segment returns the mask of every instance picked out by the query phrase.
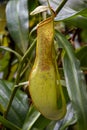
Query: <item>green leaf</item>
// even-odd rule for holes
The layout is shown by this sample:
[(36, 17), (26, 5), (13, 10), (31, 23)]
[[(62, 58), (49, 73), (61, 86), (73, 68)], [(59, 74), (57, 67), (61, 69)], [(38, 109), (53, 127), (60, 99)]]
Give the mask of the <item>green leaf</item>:
[(62, 21), (66, 19), (68, 19), (68, 20), (72, 17), (78, 14), (78, 12), (68, 7), (65, 7), (65, 8), (61, 10), (57, 16), (55, 17), (55, 21)]
[[(0, 56), (1, 54), (0, 61), (0, 71), (5, 71), (3, 70), (7, 71), (5, 70), (9, 63), (10, 57), (10, 53), (9, 52), (0, 52), (1, 53)], [(4, 53), (4, 55), (2, 54)]]
[(49, 125), (47, 126), (46, 130), (55, 130), (55, 128), (57, 121), (51, 121)]
[(46, 130), (65, 130), (71, 125), (75, 124), (77, 120), (75, 117), (75, 112), (73, 108), (71, 103), (70, 102), (67, 106), (67, 112), (65, 116), (62, 120), (55, 122), (57, 121), (53, 121), (47, 126)]
[(36, 128), (40, 130), (43, 130), (47, 127), (45, 126), (49, 126), (47, 125), (52, 121), (46, 118), (41, 115), (40, 116), (36, 121), (33, 126), (31, 130), (33, 130), (33, 128)]
[(34, 2), (30, 0), (28, 2), (29, 12), (33, 12), (31, 11), (34, 10), (38, 5), (38, 1), (36, 0), (34, 0)]
[[(28, 98), (26, 94), (20, 90), (18, 90), (14, 99), (12, 105), (8, 114), (7, 119), (11, 122), (20, 127), (22, 127), (23, 124), (27, 113), (29, 107), (28, 102)], [(1, 105), (3, 109), (4, 110), (0, 112), (4, 113), (2, 112), (6, 109), (11, 93), (11, 92), (13, 88), (13, 83), (7, 81), (1, 80), (0, 81), (0, 107)]]
[(22, 53), (25, 53), (26, 49), (27, 49), (29, 40), (28, 37), (29, 32), (28, 29), (29, 25), (28, 16), (29, 18), (28, 13), (28, 3), (27, 5), (28, 0), (10, 0), (7, 5), (6, 9), (6, 13), (7, 23), (8, 29), (10, 33), (10, 34), (15, 42), (17, 46)]
[(11, 129), (12, 130), (20, 130), (22, 129), (18, 127), (10, 122), (4, 118), (5, 117), (0, 116), (0, 123), (1, 123), (6, 127)]
[(72, 17), (74, 18), (64, 20), (64, 21), (69, 27), (70, 25), (74, 26), (84, 29), (86, 29), (87, 27), (87, 17), (77, 16), (76, 17)]
[(65, 76), (67, 88), (68, 93), (73, 106), (76, 112), (76, 114), (78, 121), (79, 130), (84, 130), (82, 129), (86, 130), (87, 128), (87, 92), (86, 90), (87, 88), (85, 80), (83, 73), (80, 69), (80, 64), (78, 60), (77, 60), (75, 56), (74, 51), (71, 45), (64, 36), (60, 33), (56, 31), (56, 37), (60, 42), (64, 48), (65, 52), (66, 52), (63, 58), (63, 64)]
[(37, 111), (34, 107), (35, 106), (31, 106), (28, 113), (27, 114), (25, 121), (23, 125), (22, 130), (30, 130), (32, 126), (33, 126), (36, 121), (40, 116), (41, 115), (40, 112)]
[(58, 21), (63, 20), (63, 21), (67, 20), (68, 21), (74, 17), (79, 16), (77, 17), (86, 16), (87, 14), (87, 8), (83, 8), (83, 9), (77, 11), (67, 6), (65, 6), (64, 9), (63, 8), (57, 16), (56, 18), (55, 16), (55, 21)]
[(67, 128), (71, 125), (75, 124), (77, 120), (75, 116), (75, 112), (73, 108), (71, 103), (70, 102), (67, 106), (67, 112), (65, 116), (62, 120), (58, 121), (51, 121), (47, 127), (46, 130), (66, 130), (66, 128)]
[(75, 124), (77, 120), (75, 114), (75, 112), (73, 108), (71, 103), (70, 102), (67, 106), (67, 112), (65, 116), (61, 121), (60, 125), (59, 130), (64, 130), (71, 125)]
[(80, 35), (81, 37), (81, 39), (83, 43), (87, 43), (87, 29), (83, 29), (85, 30), (82, 30)]
[[(55, 18), (55, 22), (56, 21), (64, 20), (68, 18), (68, 19), (71, 18), (71, 17), (79, 14), (80, 15), (83, 10), (86, 9), (87, 9), (87, 5), (85, 1), (79, 0), (68, 0), (67, 2), (62, 9)], [(58, 7), (61, 2), (61, 0), (54, 0), (56, 1), (52, 0), (49, 0), (50, 5), (54, 10), (55, 11)], [(42, 5), (47, 5), (47, 0), (39, 0)], [(86, 15), (86, 12), (85, 13)]]
[(82, 11), (81, 12), (80, 14), (85, 17), (87, 17), (87, 8)]
[(9, 52), (11, 52), (15, 54), (18, 58), (20, 60), (21, 59), (21, 55), (15, 51), (8, 47), (4, 46), (0, 46), (0, 49), (5, 50)]
[(82, 47), (76, 51), (76, 56), (80, 61), (81, 67), (86, 67), (87, 69), (87, 46), (84, 46)]
[(85, 0), (68, 0), (67, 5), (68, 6), (73, 9), (77, 11), (84, 10), (82, 9), (87, 8), (87, 1)]

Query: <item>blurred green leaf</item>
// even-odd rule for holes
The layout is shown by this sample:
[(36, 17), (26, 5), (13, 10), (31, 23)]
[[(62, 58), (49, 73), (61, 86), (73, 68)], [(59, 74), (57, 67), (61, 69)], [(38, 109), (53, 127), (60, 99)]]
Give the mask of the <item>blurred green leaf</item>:
[(77, 120), (75, 116), (75, 112), (73, 108), (71, 103), (70, 102), (67, 106), (67, 112), (65, 116), (62, 120), (56, 121), (51, 121), (47, 127), (46, 130), (66, 130), (66, 128), (67, 128), (71, 125), (75, 124)]
[(73, 8), (69, 8), (69, 6), (64, 6), (66, 7), (62, 10), (60, 12), (55, 19), (55, 21), (66, 20), (68, 21), (69, 20), (76, 16), (81, 17), (82, 16), (86, 16), (87, 14), (87, 8), (85, 8), (81, 10), (77, 11), (72, 9)]
[(51, 121), (42, 116), (40, 112), (36, 110), (36, 109), (32, 104), (30, 108), (29, 107), (29, 112), (28, 112), (24, 123), (22, 129), (25, 130), (31, 130), (29, 129), (33, 130), (36, 129), (40, 130), (41, 128), (41, 130), (45, 128), (50, 122)]
[(87, 69), (87, 46), (84, 46), (82, 47), (76, 51), (76, 56), (80, 61), (81, 67), (86, 67)]
[(33, 130), (33, 128), (36, 128), (40, 130), (43, 130), (47, 127), (45, 126), (49, 126), (47, 125), (52, 121), (46, 118), (41, 115), (40, 116), (34, 124), (32, 128), (30, 129)]
[(65, 52), (66, 52), (63, 58), (63, 64), (65, 76), (67, 88), (70, 99), (72, 102), (74, 108), (76, 112), (76, 115), (78, 120), (79, 130), (84, 130), (82, 129), (86, 130), (87, 128), (87, 92), (87, 88), (85, 80), (83, 73), (80, 69), (80, 64), (78, 60), (77, 60), (75, 56), (74, 51), (71, 45), (63, 35), (57, 31), (56, 32), (56, 38), (59, 39), (60, 42), (64, 48)]
[(71, 125), (75, 124), (77, 120), (76, 121), (75, 112), (73, 108), (71, 103), (70, 102), (67, 106), (67, 112), (65, 116), (62, 120), (57, 121), (53, 121), (47, 126), (46, 130), (65, 130)]
[(85, 9), (83, 8), (87, 8), (87, 1), (85, 0), (68, 0), (67, 5), (68, 6), (73, 9), (79, 11)]
[(22, 129), (13, 124), (9, 121), (4, 118), (5, 117), (0, 116), (0, 123), (1, 123), (6, 127), (11, 129), (12, 130), (20, 130)]
[[(81, 10), (85, 8), (87, 8), (87, 1), (85, 0), (68, 0), (66, 4), (66, 6), (67, 6), (75, 10)], [(56, 1), (52, 0), (49, 0), (50, 4), (53, 9), (53, 7), (57, 7), (58, 5), (59, 3), (60, 5), (61, 0), (54, 0)], [(42, 3), (40, 4), (46, 4), (47, 0), (38, 0)], [(55, 9), (56, 8), (54, 8), (54, 9)]]
[[(23, 124), (27, 113), (29, 107), (28, 98), (26, 94), (20, 90), (18, 90), (14, 99), (12, 105), (8, 114), (7, 119), (11, 122), (20, 127), (22, 127)], [(3, 108), (3, 111), (0, 112), (4, 113), (3, 112), (6, 108), (11, 94), (13, 87), (13, 83), (7, 81), (1, 80), (0, 81), (0, 106), (4, 107)]]
[(67, 106), (67, 112), (65, 116), (61, 121), (59, 128), (59, 130), (64, 130), (71, 125), (75, 124), (77, 120), (76, 115), (75, 117), (75, 112), (73, 108), (71, 103), (70, 102)]
[(57, 121), (51, 121), (49, 125), (47, 126), (46, 130), (55, 130), (55, 128)]
[(81, 37), (81, 39), (83, 43), (87, 43), (87, 29), (83, 29), (85, 30), (82, 30), (80, 35)]
[(18, 58), (20, 61), (21, 59), (21, 55), (15, 51), (8, 47), (4, 46), (0, 46), (0, 49), (5, 50), (9, 52), (11, 52), (15, 54)]
[(33, 11), (38, 5), (38, 1), (36, 0), (30, 1), (32, 0), (28, 0), (29, 10), (29, 12)]
[(69, 27), (70, 25), (84, 29), (86, 29), (87, 27), (87, 17), (77, 16), (75, 17), (74, 17), (68, 20), (69, 19), (64, 20), (65, 24), (67, 24)]
[(82, 11), (81, 12), (80, 14), (85, 17), (87, 17), (87, 8)]
[(36, 121), (40, 116), (41, 115), (40, 112), (39, 112), (35, 109), (33, 105), (30, 107), (28, 114), (27, 112), (27, 115), (25, 121), (23, 125), (22, 130), (30, 130), (32, 126), (33, 126)]
[(3, 52), (5, 51), (1, 52), (0, 53), (0, 71), (4, 71), (8, 65), (10, 57), (10, 53), (8, 52)]
[(29, 20), (28, 11), (28, 3), (27, 5), (28, 0), (10, 0), (7, 5), (6, 10), (6, 16), (8, 29), (10, 33), (10, 34), (15, 42), (17, 46), (22, 53), (25, 53), (26, 49), (27, 49), (29, 40), (28, 36), (29, 32), (28, 27), (29, 29), (29, 22), (28, 18)]
[[(67, 2), (59, 13), (55, 18), (55, 22), (56, 21), (64, 20), (68, 18), (68, 19), (71, 18), (71, 17), (79, 14), (79, 16), (84, 9), (87, 9), (87, 5), (85, 0), (81, 1), (83, 0), (68, 0)], [(54, 0), (56, 1), (52, 0), (49, 0), (50, 5), (54, 10), (55, 11), (60, 3), (61, 3), (61, 0)], [(47, 5), (47, 0), (39, 0), (42, 5)], [(84, 12), (84, 14), (87, 14), (87, 12)]]

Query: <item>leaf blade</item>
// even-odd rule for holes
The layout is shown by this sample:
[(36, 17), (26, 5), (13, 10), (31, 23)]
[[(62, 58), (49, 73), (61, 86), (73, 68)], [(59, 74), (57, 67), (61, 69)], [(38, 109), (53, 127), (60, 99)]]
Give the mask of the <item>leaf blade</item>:
[(21, 128), (20, 128), (8, 121), (9, 120), (4, 119), (4, 117), (0, 116), (0, 123), (1, 123), (8, 128), (9, 128), (13, 130), (21, 130)]
[[(68, 20), (72, 17), (78, 15), (78, 14), (81, 15), (81, 12), (85, 9), (87, 9), (87, 6), (86, 1), (77, 0), (73, 0), (72, 2), (72, 0), (68, 0), (62, 9), (55, 18), (55, 21), (62, 21), (66, 19), (68, 19)], [(61, 2), (61, 0), (57, 0), (53, 1), (55, 0), (50, 0), (49, 2), (51, 7), (52, 7), (54, 11), (55, 11)], [(47, 0), (39, 0), (42, 5), (47, 5)], [(86, 12), (85, 14), (87, 14)]]
[(31, 106), (31, 108), (30, 108), (28, 113), (27, 114), (25, 121), (22, 128), (24, 130), (30, 130), (33, 125), (39, 117), (41, 115), (40, 112), (37, 111), (34, 107), (35, 106)]
[[(18, 90), (14, 99), (12, 103), (12, 105), (7, 116), (7, 119), (14, 124), (20, 127), (22, 127), (24, 121), (28, 110), (29, 105), (28, 104), (28, 98), (26, 94), (20, 90)], [(3, 111), (0, 111), (2, 114), (6, 108), (11, 94), (13, 87), (13, 83), (3, 80), (0, 80), (0, 104), (3, 108)]]
[(8, 29), (13, 39), (20, 50), (21, 50), (24, 54), (26, 50), (28, 45), (28, 39), (29, 41), (28, 37), (28, 33), (29, 33), (28, 29), (29, 25), (28, 20), (28, 9), (27, 0), (19, 0), (21, 1), (17, 0), (11, 0), (13, 1), (9, 1), (6, 8), (6, 13), (7, 23)]
[(78, 60), (77, 60), (75, 56), (74, 51), (71, 46), (71, 45), (66, 39), (63, 35), (58, 32), (57, 31), (57, 35), (56, 35), (62, 45), (65, 50), (66, 53), (63, 58), (63, 64), (65, 76), (67, 86), (67, 90), (69, 94), (70, 99), (72, 102), (74, 109), (75, 109), (78, 120), (79, 130), (84, 130), (82, 129), (86, 130), (87, 126), (87, 122), (86, 124), (87, 118), (87, 97), (86, 84), (83, 73), (80, 69), (80, 65)]

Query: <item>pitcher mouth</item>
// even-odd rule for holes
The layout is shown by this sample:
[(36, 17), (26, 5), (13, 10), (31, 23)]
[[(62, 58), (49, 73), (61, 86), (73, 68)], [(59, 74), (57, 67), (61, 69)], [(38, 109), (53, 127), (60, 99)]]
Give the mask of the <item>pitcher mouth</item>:
[(51, 17), (53, 16), (49, 17), (45, 20), (41, 21), (37, 26), (38, 29), (39, 27), (44, 25), (45, 24), (49, 23), (49, 22), (53, 21), (53, 17)]

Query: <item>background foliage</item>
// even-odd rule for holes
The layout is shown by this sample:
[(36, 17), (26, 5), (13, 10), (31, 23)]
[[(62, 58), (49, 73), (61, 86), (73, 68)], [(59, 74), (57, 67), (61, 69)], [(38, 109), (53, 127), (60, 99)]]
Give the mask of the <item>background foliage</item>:
[[(54, 21), (55, 31), (55, 35), (54, 40), (57, 58), (57, 66), (58, 64), (61, 80), (61, 82), (66, 102), (67, 106), (67, 112), (64, 118), (58, 121), (52, 121), (47, 119), (41, 115), (41, 113), (36, 110), (31, 102), (31, 99), (28, 90), (28, 81), (30, 72), (34, 62), (35, 57), (36, 37), (36, 31), (37, 25), (40, 21), (45, 19), (50, 16), (50, 11), (43, 11), (44, 7), (48, 6), (47, 0), (0, 0), (0, 129), (3, 130), (50, 130), (86, 130), (87, 128), (87, 69), (87, 12), (87, 0), (68, 0), (64, 6), (55, 18)], [(49, 0), (50, 5), (55, 12), (60, 4), (61, 0)], [(35, 11), (36, 15), (31, 16), (30, 14), (34, 9), (42, 4), (42, 7), (37, 12)], [(11, 103), (12, 100), (12, 105)]]

